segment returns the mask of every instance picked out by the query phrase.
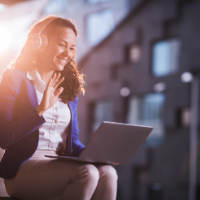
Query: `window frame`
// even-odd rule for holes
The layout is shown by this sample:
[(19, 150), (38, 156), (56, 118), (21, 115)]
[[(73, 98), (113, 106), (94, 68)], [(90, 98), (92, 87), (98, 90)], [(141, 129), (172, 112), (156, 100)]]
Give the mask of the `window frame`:
[[(141, 99), (144, 99), (145, 96), (151, 94), (163, 94), (164, 96), (164, 98), (162, 110), (162, 117), (160, 122), (162, 123), (162, 127), (163, 131), (158, 138), (156, 135), (156, 137), (154, 136), (156, 139), (155, 141), (151, 135), (150, 138), (145, 141), (144, 146), (147, 147), (153, 147), (161, 145), (166, 133), (165, 128), (165, 115), (164, 117), (165, 109), (166, 100), (167, 96), (165, 92), (162, 92), (158, 93), (151, 91), (147, 91), (149, 92), (141, 93), (133, 93), (129, 96), (128, 109), (128, 110), (132, 110), (130, 108), (130, 104), (131, 98), (135, 97), (139, 99), (140, 103), (141, 103)], [(127, 113), (126, 118), (126, 123), (132, 123), (136, 124), (140, 123), (140, 125), (149, 126), (153, 126), (150, 124), (144, 124), (142, 123), (146, 121), (140, 120), (140, 115), (142, 111), (142, 110), (142, 106), (140, 105), (140, 107), (136, 112), (138, 112), (137, 121), (133, 122), (132, 122), (128, 119), (129, 117), (129, 112)], [(155, 127), (158, 128), (159, 126)], [(152, 121), (153, 123), (153, 120)]]
[[(95, 46), (101, 43), (115, 28), (114, 15), (114, 14), (112, 9), (110, 8), (102, 8), (104, 9), (99, 9), (99, 10), (87, 13), (84, 18), (85, 30), (84, 32), (85, 36), (84, 34), (85, 38), (84, 37), (85, 41), (88, 45)], [(113, 16), (113, 26), (110, 31), (107, 35), (101, 38), (102, 39), (96, 42), (93, 42), (93, 43), (88, 40), (88, 18), (90, 15), (100, 13), (104, 11), (108, 11), (107, 10), (111, 11), (111, 12)]]
[[(152, 77), (156, 78), (160, 78), (173, 75), (178, 73), (180, 69), (180, 61), (181, 53), (182, 47), (181, 49), (182, 41), (180, 37), (181, 36), (175, 35), (171, 35), (173, 36), (164, 37), (157, 39), (152, 40), (152, 42), (150, 44), (150, 62), (149, 73), (151, 76)], [(169, 40), (172, 40), (175, 39), (179, 40), (180, 47), (179, 48), (179, 55), (178, 66), (176, 72), (169, 73), (164, 75), (160, 75), (158, 76), (154, 75), (153, 70), (153, 57), (154, 51), (153, 53), (153, 48), (156, 43)]]

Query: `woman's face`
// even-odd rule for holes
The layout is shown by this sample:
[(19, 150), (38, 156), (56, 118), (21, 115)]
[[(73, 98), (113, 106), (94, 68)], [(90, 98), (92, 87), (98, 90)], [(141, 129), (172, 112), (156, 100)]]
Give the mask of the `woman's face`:
[(55, 70), (62, 71), (69, 60), (73, 57), (73, 53), (75, 50), (76, 36), (74, 32), (71, 28), (63, 27), (56, 27), (52, 34), (53, 35), (48, 38), (48, 44), (46, 48), (43, 53), (40, 54), (40, 64), (44, 67), (49, 69), (50, 70)]

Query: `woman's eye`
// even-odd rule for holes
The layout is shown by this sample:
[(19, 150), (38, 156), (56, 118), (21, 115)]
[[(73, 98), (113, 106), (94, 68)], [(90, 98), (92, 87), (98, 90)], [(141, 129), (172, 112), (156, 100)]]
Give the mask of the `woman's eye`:
[(66, 46), (63, 44), (59, 44), (59, 46), (64, 47)]

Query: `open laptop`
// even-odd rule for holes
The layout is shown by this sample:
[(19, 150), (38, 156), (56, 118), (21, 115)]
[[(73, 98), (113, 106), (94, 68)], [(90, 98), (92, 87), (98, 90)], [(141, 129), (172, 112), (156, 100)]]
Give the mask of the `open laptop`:
[(113, 163), (117, 163), (124, 164), (129, 163), (140, 147), (144, 142), (150, 133), (154, 129), (151, 127), (128, 124), (110, 122), (104, 121), (95, 132), (92, 136), (89, 142), (85, 148), (82, 152), (79, 157), (57, 156), (45, 155), (45, 157), (55, 158), (59, 159), (70, 160), (93, 163), (106, 163), (108, 164)]

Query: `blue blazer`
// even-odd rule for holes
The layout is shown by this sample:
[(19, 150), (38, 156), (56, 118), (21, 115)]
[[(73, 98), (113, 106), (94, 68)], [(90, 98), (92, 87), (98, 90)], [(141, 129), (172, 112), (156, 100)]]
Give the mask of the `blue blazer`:
[[(26, 72), (16, 69), (7, 69), (4, 73), (0, 85), (0, 147), (6, 150), (1, 160), (0, 165), (0, 177), (7, 179), (12, 178), (17, 172), (17, 171), (22, 164), (32, 156), (37, 148), (39, 137), (39, 132), (38, 128), (45, 122), (44, 116), (39, 116), (35, 108), (39, 105), (38, 104), (35, 88), (33, 84), (30, 80), (26, 78)], [(71, 156), (78, 157), (84, 148), (78, 138), (77, 118), (76, 109), (78, 101), (76, 96), (73, 101), (68, 101), (68, 105), (71, 111), (71, 115), (70, 130), (67, 137), (65, 153), (67, 156)]]

